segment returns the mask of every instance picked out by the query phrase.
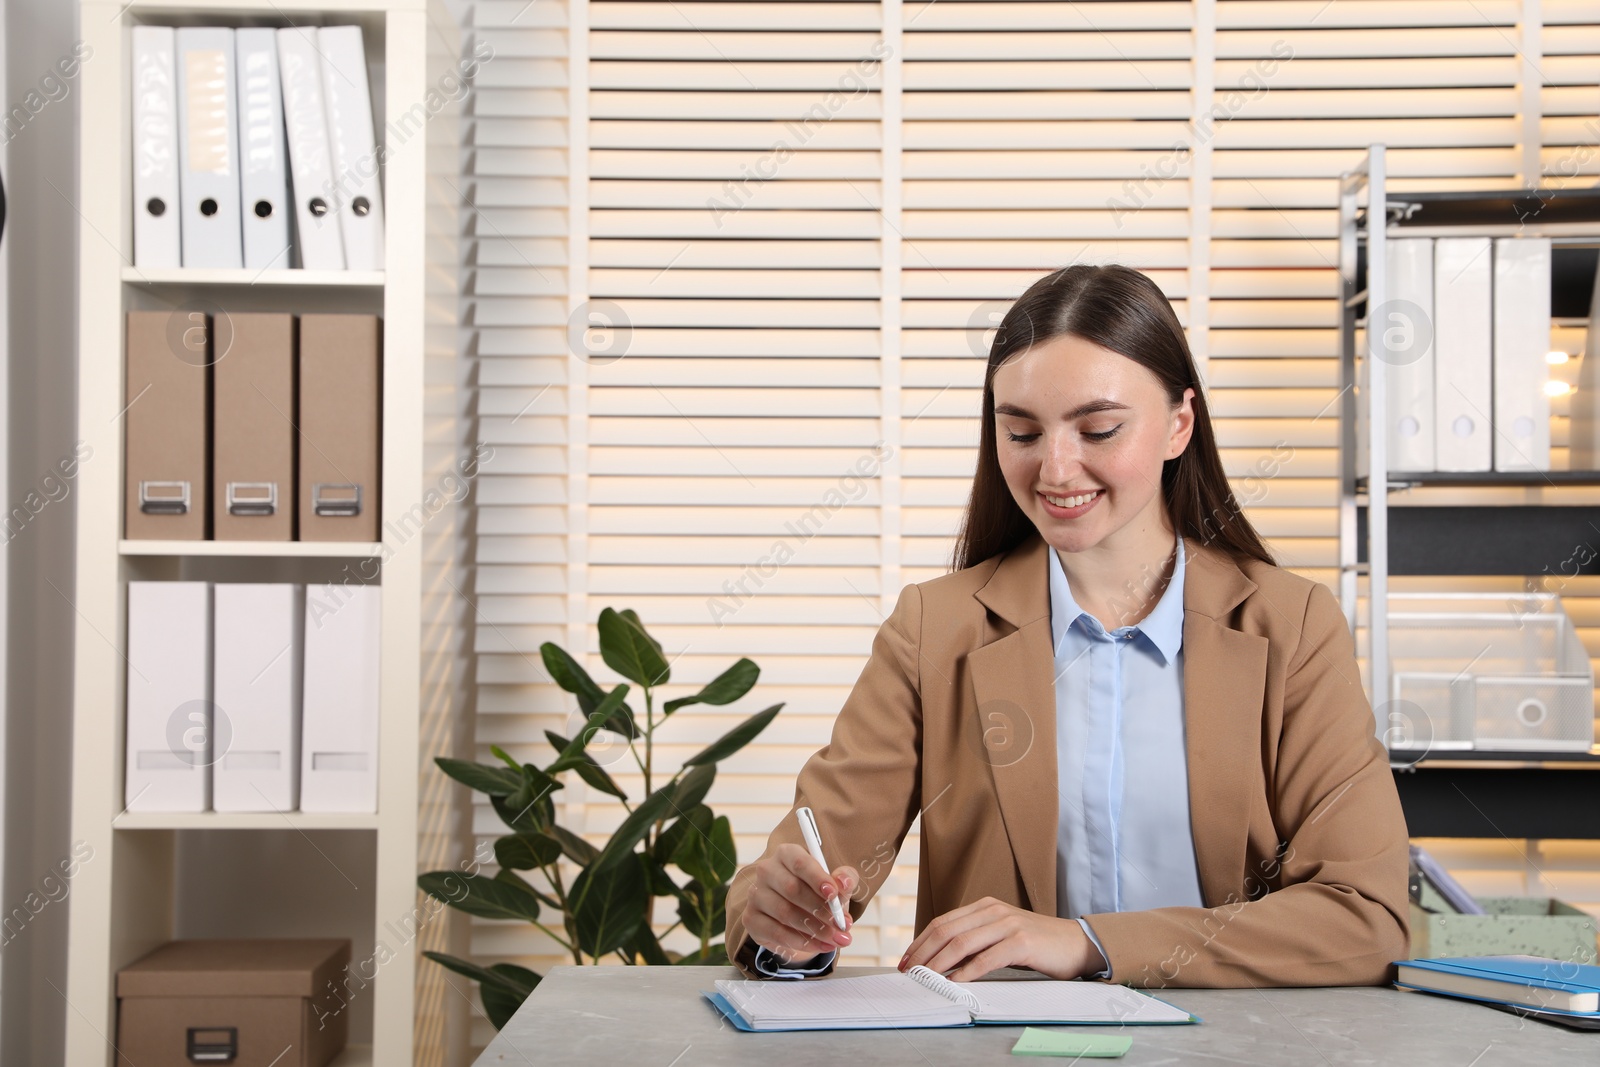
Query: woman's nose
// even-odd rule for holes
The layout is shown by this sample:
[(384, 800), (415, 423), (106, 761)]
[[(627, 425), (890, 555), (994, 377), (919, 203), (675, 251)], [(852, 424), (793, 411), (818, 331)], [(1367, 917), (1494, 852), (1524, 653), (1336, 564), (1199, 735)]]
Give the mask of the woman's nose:
[(1082, 470), (1081, 449), (1069, 434), (1046, 435), (1046, 447), (1041, 469), (1041, 479), (1057, 488), (1070, 488)]

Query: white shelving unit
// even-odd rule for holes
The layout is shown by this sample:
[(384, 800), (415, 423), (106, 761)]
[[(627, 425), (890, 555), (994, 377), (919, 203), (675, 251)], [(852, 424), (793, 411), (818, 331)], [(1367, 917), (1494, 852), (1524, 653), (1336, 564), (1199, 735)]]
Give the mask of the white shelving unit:
[[(371, 875), (348, 880), (367, 924), (349, 933), (356, 945), (396, 940), (386, 929), (412, 915), (417, 902), (419, 705), (425, 559), (418, 544), (385, 553), (384, 544), (134, 541), (122, 537), (124, 315), (129, 310), (208, 305), (240, 310), (367, 312), (382, 316), (381, 527), (391, 529), (425, 494), (424, 351), (441, 309), (427, 306), (439, 248), (430, 248), (428, 180), (452, 123), (416, 127), (392, 142), (388, 119), (423, 101), (459, 52), (454, 19), (439, 0), (115, 0), (83, 0), (78, 21), (94, 58), (82, 66), (80, 108), (78, 432), (94, 450), (78, 476), (74, 656), (72, 838), (94, 850), (73, 880), (68, 947), (66, 1063), (113, 1064), (116, 1018), (115, 975), (121, 967), (186, 929), (183, 902), (205, 894), (208, 866), (192, 862), (197, 849), (249, 854), (275, 830), (291, 845), (305, 841), (307, 884), (329, 874), (316, 842), (355, 841)], [(135, 24), (308, 26), (353, 23), (363, 26), (378, 137), (388, 143), (383, 168), (386, 240), (385, 270), (372, 272), (141, 269), (132, 265), (129, 75), (131, 29)], [(134, 579), (328, 582), (353, 559), (383, 559), (378, 808), (374, 815), (125, 813), (123, 756), (127, 582)], [(412, 1063), (416, 953), (412, 943), (385, 959), (366, 989), (372, 1033), (363, 1024), (336, 1065)], [(312, 896), (280, 903), (284, 915), (312, 914), (323, 902)], [(259, 934), (262, 918), (240, 915), (241, 927)]]
[[(1389, 496), (1414, 490), (1484, 488), (1528, 490), (1526, 503), (1544, 507), (1578, 503), (1569, 495), (1574, 489), (1592, 499), (1600, 484), (1600, 471), (1472, 472), (1391, 471), (1387, 457), (1386, 374), (1373, 372), (1358, 390), (1357, 309), (1383, 306), (1389, 297), (1386, 244), (1389, 237), (1502, 236), (1541, 236), (1562, 247), (1600, 247), (1600, 196), (1587, 189), (1506, 190), (1502, 192), (1427, 194), (1394, 192), (1388, 189), (1386, 145), (1373, 143), (1361, 163), (1340, 176), (1339, 239), (1342, 308), (1340, 333), (1341, 481), (1339, 520), (1340, 599), (1351, 627), (1357, 626), (1358, 574), (1367, 575), (1369, 695), (1379, 736), (1384, 733), (1383, 709), (1390, 698), (1392, 670), (1388, 636), (1388, 588), (1391, 571), (1391, 524), (1398, 507)], [(1426, 224), (1426, 203), (1452, 199), (1458, 212), (1481, 213), (1483, 205), (1534, 199), (1541, 203), (1524, 217), (1507, 208), (1504, 222), (1463, 221)], [(1358, 405), (1366, 405), (1367, 470), (1357, 465)], [(1374, 335), (1368, 330), (1360, 357), (1370, 369), (1378, 366)], [(1449, 537), (1434, 541), (1439, 558), (1454, 562), (1457, 552)], [(1366, 507), (1365, 562), (1360, 561), (1359, 515)], [(1521, 574), (1527, 558), (1501, 563), (1507, 568), (1492, 573)], [(1358, 289), (1358, 258), (1364, 246), (1365, 284)], [(1409, 220), (1420, 206), (1419, 224), (1401, 224), (1399, 215)], [(1372, 472), (1388, 472), (1379, 480)]]

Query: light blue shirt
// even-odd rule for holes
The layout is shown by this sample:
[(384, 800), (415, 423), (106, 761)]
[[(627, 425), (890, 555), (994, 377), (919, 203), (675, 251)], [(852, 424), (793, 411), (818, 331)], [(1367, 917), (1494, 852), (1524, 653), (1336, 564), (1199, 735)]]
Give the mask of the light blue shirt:
[[(1141, 622), (1109, 630), (1077, 604), (1055, 549), (1049, 552), (1052, 638), (1054, 643), (1059, 807), (1057, 854), (1058, 916), (1078, 919), (1098, 948), (1099, 944), (1083, 915), (1202, 903), (1189, 811), (1184, 715), (1182, 638), (1185, 549), (1178, 537), (1173, 575), (1157, 604)], [(1135, 611), (1141, 604), (1132, 589), (1114, 610)]]
[[(1056, 704), (1059, 811), (1057, 854), (1057, 916), (1077, 919), (1103, 956), (1103, 947), (1082, 915), (1179, 905), (1202, 906), (1189, 811), (1184, 717), (1182, 636), (1185, 548), (1177, 537), (1174, 572), (1156, 606), (1141, 622), (1107, 631), (1100, 621), (1077, 605), (1055, 549), (1049, 551), (1049, 582)], [(753, 962), (757, 972), (774, 977), (801, 978), (823, 972), (837, 954), (837, 949), (788, 967), (759, 945)], [(1139, 607), (1131, 591), (1123, 611)]]

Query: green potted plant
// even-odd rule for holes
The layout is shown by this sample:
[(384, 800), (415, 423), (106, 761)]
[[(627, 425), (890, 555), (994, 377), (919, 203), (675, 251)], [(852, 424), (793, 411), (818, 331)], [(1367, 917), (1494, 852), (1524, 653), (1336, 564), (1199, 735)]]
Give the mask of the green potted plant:
[[(692, 704), (728, 705), (749, 693), (759, 676), (759, 667), (743, 657), (698, 692), (667, 700), (656, 714), (656, 688), (670, 682), (669, 661), (634, 611), (605, 608), (597, 619), (602, 659), (627, 681), (606, 692), (568, 653), (552, 642), (540, 646), (544, 666), (559, 687), (575, 696), (587, 720), (573, 739), (545, 731), (557, 754), (544, 768), (518, 762), (496, 745), (491, 748), (504, 766), (443, 758), (434, 760), (442, 772), (485, 795), (510, 832), (495, 841), (494, 851), (499, 870), (494, 876), (440, 870), (419, 875), (418, 886), (437, 900), (474, 916), (529, 921), (572, 954), (574, 964), (593, 964), (614, 954), (628, 964), (666, 965), (725, 964), (726, 893), (738, 863), (730, 823), (704, 803), (720, 761), (741, 749), (762, 731), (784, 705), (778, 703), (749, 717), (678, 767), (664, 782), (652, 756), (656, 733), (677, 710)], [(628, 814), (606, 844), (598, 848), (557, 822), (553, 795), (568, 772), (622, 804)], [(431, 950), (426, 957), (479, 983), (484, 1010), (496, 1028), (502, 1027), (542, 978), (527, 968), (503, 962), (487, 967)], [(621, 736), (643, 776), (643, 798), (635, 802), (586, 748), (600, 729)], [(678, 918), (665, 933), (682, 926), (700, 940), (698, 950), (685, 954), (664, 950), (651, 925), (657, 897), (675, 897)], [(645, 694), (643, 718), (627, 703), (631, 681)], [(541, 889), (520, 873), (537, 871), (544, 879)], [(672, 867), (688, 879), (679, 885)]]

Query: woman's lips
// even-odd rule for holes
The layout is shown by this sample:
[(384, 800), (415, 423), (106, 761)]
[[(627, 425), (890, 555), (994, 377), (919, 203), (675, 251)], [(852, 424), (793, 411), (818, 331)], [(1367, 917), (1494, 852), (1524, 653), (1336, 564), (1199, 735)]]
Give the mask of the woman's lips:
[(1043, 493), (1039, 493), (1038, 497), (1047, 514), (1055, 518), (1068, 519), (1075, 518), (1085, 513), (1096, 505), (1103, 498), (1104, 490), (1095, 490), (1093, 498), (1084, 503), (1072, 508), (1063, 508), (1051, 503)]

